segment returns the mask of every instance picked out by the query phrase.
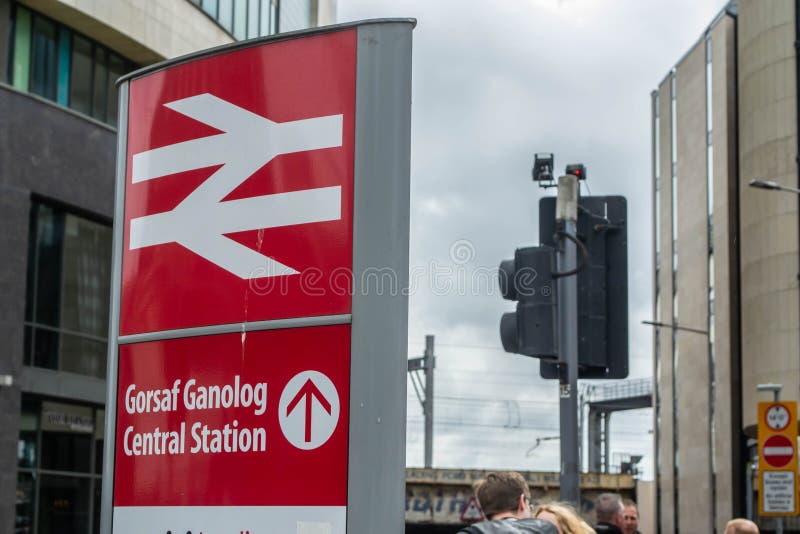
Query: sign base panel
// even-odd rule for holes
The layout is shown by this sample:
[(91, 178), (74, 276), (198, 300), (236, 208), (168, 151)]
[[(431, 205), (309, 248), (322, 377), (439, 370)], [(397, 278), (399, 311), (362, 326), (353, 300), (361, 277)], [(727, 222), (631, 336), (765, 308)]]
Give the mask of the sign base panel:
[(219, 506), (153, 506), (133, 507), (114, 507), (113, 516), (113, 534), (140, 534), (144, 532), (163, 534), (169, 531), (175, 533), (189, 532), (209, 534), (259, 534), (271, 532), (279, 532), (285, 534), (346, 534), (346, 506), (253, 506), (241, 507)]

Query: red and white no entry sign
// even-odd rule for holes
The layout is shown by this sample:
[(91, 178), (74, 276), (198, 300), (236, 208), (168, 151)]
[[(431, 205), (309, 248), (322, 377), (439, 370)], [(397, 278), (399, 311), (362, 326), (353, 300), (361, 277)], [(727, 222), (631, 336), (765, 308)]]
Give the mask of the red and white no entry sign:
[(791, 440), (785, 436), (779, 434), (770, 437), (764, 442), (764, 446), (762, 452), (764, 459), (770, 466), (778, 468), (787, 465), (792, 459), (795, 453), (795, 449)]

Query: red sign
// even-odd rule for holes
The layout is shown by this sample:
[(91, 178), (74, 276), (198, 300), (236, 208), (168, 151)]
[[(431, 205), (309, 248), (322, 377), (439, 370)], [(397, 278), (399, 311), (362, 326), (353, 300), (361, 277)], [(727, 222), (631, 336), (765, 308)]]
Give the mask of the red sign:
[(461, 521), (466, 522), (474, 522), (481, 521), (485, 519), (478, 502), (476, 496), (472, 495), (469, 499), (464, 507), (460, 517)]
[(114, 506), (346, 506), (347, 490), (348, 418), (350, 359), (350, 326), (339, 325), (198, 337), (124, 345), (120, 347), (114, 498)]
[(779, 468), (784, 466), (791, 462), (795, 453), (794, 445), (790, 439), (785, 436), (780, 434), (776, 434), (766, 439), (762, 451), (764, 460), (772, 467)]
[(356, 29), (235, 50), (187, 62), (130, 81), (120, 335), (221, 324), (346, 313), (351, 311), (352, 224), (356, 58)]

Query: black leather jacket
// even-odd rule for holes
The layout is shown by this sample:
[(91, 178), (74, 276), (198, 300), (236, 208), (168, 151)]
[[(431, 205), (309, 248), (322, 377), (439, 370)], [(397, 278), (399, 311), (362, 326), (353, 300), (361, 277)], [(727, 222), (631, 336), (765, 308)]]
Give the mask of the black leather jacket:
[(536, 518), (522, 519), (507, 518), (498, 520), (480, 522), (460, 530), (458, 534), (558, 534), (558, 531), (554, 525), (545, 520)]

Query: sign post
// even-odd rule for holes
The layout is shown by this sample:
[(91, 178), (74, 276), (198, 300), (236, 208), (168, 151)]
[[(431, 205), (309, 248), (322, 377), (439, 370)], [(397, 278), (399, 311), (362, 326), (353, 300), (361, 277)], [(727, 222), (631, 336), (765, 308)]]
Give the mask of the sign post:
[(102, 533), (215, 532), (342, 534), (402, 531), (404, 494), (409, 194), (411, 32), (415, 21), (397, 19), (347, 24), (247, 41), (187, 56), (132, 73), (121, 80), (111, 313), (101, 527)]
[(797, 420), (797, 401), (779, 401), (777, 391), (773, 402), (759, 402), (758, 407), (759, 490), (759, 512), (761, 516), (776, 516), (779, 523), (778, 529), (782, 530), (782, 517), (798, 515), (797, 483), (798, 469), (797, 446), (798, 427)]

